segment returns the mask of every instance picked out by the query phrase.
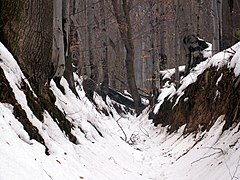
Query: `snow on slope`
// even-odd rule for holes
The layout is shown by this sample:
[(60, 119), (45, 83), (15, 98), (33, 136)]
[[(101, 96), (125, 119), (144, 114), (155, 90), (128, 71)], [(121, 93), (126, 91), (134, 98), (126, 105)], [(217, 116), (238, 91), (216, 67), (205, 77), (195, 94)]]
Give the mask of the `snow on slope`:
[[(49, 149), (50, 155), (45, 155), (45, 147), (34, 140), (30, 140), (28, 134), (24, 131), (23, 127), (13, 115), (11, 105), (4, 103), (0, 103), (0, 159), (0, 180), (24, 180), (37, 179), (41, 180), (48, 179), (64, 180), (85, 179), (97, 180), (118, 179), (145, 179), (137, 173), (139, 162), (131, 155), (136, 151), (120, 139), (121, 131), (114, 119), (101, 114), (97, 111), (84, 95), (84, 93), (78, 89), (81, 100), (76, 98), (74, 94), (69, 89), (64, 78), (61, 82), (67, 92), (65, 96), (57, 88), (54, 82), (51, 82), (52, 89), (57, 98), (56, 105), (65, 112), (67, 117), (76, 127), (71, 131), (78, 138), (78, 145), (72, 144), (55, 123), (47, 111), (44, 114), (44, 124), (36, 118), (27, 105), (27, 101), (25, 95), (18, 87), (23, 78), (27, 81), (13, 57), (5, 48), (1, 43), (0, 46), (0, 66), (3, 68), (5, 75), (9, 81), (18, 102), (26, 112), (30, 121), (36, 126), (44, 139), (46, 144)], [(91, 123), (98, 127), (104, 138), (99, 135)], [(119, 117), (114, 110), (111, 111)], [(80, 130), (80, 127), (84, 132), (83, 134)]]
[[(171, 98), (175, 95), (178, 95), (178, 99), (176, 100), (175, 104), (177, 104), (180, 97), (184, 94), (184, 90), (191, 84), (195, 82), (200, 74), (201, 74), (208, 68), (213, 67), (217, 67), (219, 68), (229, 63), (230, 64), (229, 67), (234, 68), (235, 75), (238, 76), (240, 73), (240, 64), (238, 60), (239, 60), (240, 55), (239, 50), (240, 52), (240, 42), (231, 47), (214, 55), (215, 56), (211, 56), (211, 53), (209, 53), (211, 46), (208, 48), (204, 50), (204, 57), (208, 57), (209, 58), (200, 63), (195, 67), (193, 68), (189, 74), (185, 77), (181, 79), (180, 83), (180, 87), (176, 90), (175, 85), (176, 84), (172, 83), (170, 88), (169, 86), (162, 88), (164, 89), (160, 90), (165, 92), (167, 90), (163, 88), (167, 88), (172, 90), (171, 91), (170, 93), (159, 94), (161, 95), (158, 97), (158, 102), (155, 106), (153, 111), (156, 115), (164, 99), (167, 97)], [(232, 60), (229, 62), (229, 57), (232, 57)], [(170, 75), (171, 76), (175, 71)]]
[[(98, 112), (92, 103), (89, 102), (79, 85), (76, 89), (81, 99), (77, 99), (70, 90), (65, 79), (62, 79), (61, 83), (65, 89), (66, 95), (63, 95), (53, 82), (51, 82), (51, 88), (57, 99), (56, 104), (66, 115), (66, 116), (74, 125), (72, 132), (78, 139), (77, 145), (71, 143), (53, 120), (47, 111), (45, 111), (43, 124), (36, 118), (27, 105), (25, 95), (18, 88), (20, 81), (25, 78), (13, 57), (1, 43), (0, 45), (0, 64), (14, 91), (17, 101), (27, 113), (29, 119), (39, 130), (46, 144), (49, 149), (50, 155), (46, 155), (44, 146), (34, 140), (31, 140), (21, 124), (12, 114), (13, 110), (12, 106), (6, 103), (0, 102), (0, 180), (77, 180), (81, 179), (92, 180), (159, 180), (166, 179), (170, 180), (181, 179), (210, 179), (235, 179), (240, 178), (240, 158), (239, 141), (240, 133), (237, 131), (239, 127), (233, 127), (232, 131), (227, 131), (221, 134), (223, 124), (221, 116), (210, 132), (200, 132), (195, 138), (191, 135), (184, 137), (181, 129), (175, 134), (168, 135), (165, 128), (158, 127), (154, 127), (147, 118), (148, 109), (145, 110), (142, 115), (137, 118), (129, 114), (120, 116), (116, 112), (112, 106), (112, 101), (107, 99), (108, 105), (105, 104), (100, 97), (96, 94), (95, 99), (100, 108), (104, 108), (112, 111), (113, 116), (106, 116)], [(124, 133), (126, 133), (128, 144), (120, 138), (125, 136)], [(100, 136), (95, 128), (96, 128), (103, 134)], [(123, 132), (118, 124), (125, 130)]]

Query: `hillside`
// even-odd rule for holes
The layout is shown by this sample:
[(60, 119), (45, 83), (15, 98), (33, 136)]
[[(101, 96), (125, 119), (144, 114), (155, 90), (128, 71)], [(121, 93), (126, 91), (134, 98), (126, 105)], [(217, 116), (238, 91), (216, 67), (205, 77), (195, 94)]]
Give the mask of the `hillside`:
[[(16, 61), (4, 46), (0, 43), (0, 130), (0, 180), (28, 180), (32, 179), (47, 180), (75, 180), (79, 179), (94, 180), (143, 180), (210, 179), (236, 179), (240, 178), (239, 108), (239, 63), (240, 44), (238, 43), (231, 48), (214, 56), (199, 64), (189, 75), (182, 79), (181, 87), (176, 90), (174, 84), (168, 82), (159, 95), (158, 102), (152, 109), (148, 107), (137, 117), (126, 110), (124, 106), (108, 98), (105, 103), (98, 94), (94, 94), (95, 105), (87, 99), (81, 85), (82, 80), (75, 75), (76, 88), (79, 98), (69, 89), (66, 79), (62, 78), (61, 83), (65, 93), (58, 89), (53, 80), (50, 84), (49, 101), (43, 101), (42, 97), (37, 97), (30, 86), (28, 80), (23, 74)], [(148, 119), (150, 113), (154, 121)]]
[[(187, 76), (182, 78), (180, 86), (177, 90), (174, 84), (167, 81), (165, 87), (160, 91), (162, 92), (158, 98), (158, 101), (150, 115), (153, 119), (154, 125), (162, 124), (163, 126), (170, 125), (169, 130), (171, 133), (183, 125), (186, 125), (184, 132), (187, 133), (195, 132), (199, 130), (209, 130), (218, 118), (222, 115), (224, 115), (225, 122), (224, 129), (230, 128), (234, 123), (239, 124), (239, 78), (238, 76), (240, 72), (239, 65), (239, 50), (240, 44), (238, 43), (233, 46), (211, 57), (197, 65)], [(169, 76), (165, 71), (165, 76), (169, 78)]]

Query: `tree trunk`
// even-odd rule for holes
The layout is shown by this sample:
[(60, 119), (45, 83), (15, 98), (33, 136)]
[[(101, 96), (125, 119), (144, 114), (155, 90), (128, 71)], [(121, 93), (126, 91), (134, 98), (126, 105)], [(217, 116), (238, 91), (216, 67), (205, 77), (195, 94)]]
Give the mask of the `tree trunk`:
[(218, 4), (220, 2), (217, 0), (212, 0), (212, 12), (213, 34), (212, 51), (212, 55), (213, 55), (220, 51), (220, 22), (219, 24), (220, 20)]
[[(81, 33), (86, 34), (85, 29), (81, 30), (81, 32), (79, 27), (81, 26), (79, 22), (81, 18), (81, 17), (78, 13), (79, 9), (82, 9), (82, 7), (84, 4), (84, 3), (76, 1), (77, 0), (71, 0), (70, 11), (70, 35), (69, 39), (70, 47), (69, 49), (71, 58), (74, 65), (74, 72), (75, 72), (79, 75), (87, 75), (86, 65), (85, 58), (85, 52), (81, 52), (84, 46), (86, 38), (82, 37), (81, 38)], [(83, 23), (85, 23), (84, 19), (80, 21)]]
[(166, 13), (166, 8), (161, 0), (160, 4), (161, 2), (159, 9), (160, 7), (160, 18), (159, 22), (160, 20), (160, 26), (159, 24), (160, 30), (160, 57), (159, 70), (163, 70), (167, 68), (166, 66), (167, 62), (166, 45), (166, 38), (167, 40), (166, 34), (167, 30), (166, 29), (166, 17), (164, 16)]
[(152, 61), (151, 68), (151, 93), (148, 95), (154, 99), (158, 95), (157, 91), (158, 93), (156, 82), (156, 75), (158, 63), (157, 64), (158, 59), (157, 58), (158, 50), (157, 41), (159, 37), (158, 36), (157, 30), (158, 22), (158, 18), (157, 11), (155, 11), (156, 3), (152, 1), (150, 1), (149, 4), (151, 10), (150, 17), (150, 56)]
[(106, 25), (105, 8), (105, 0), (101, 0), (99, 1), (100, 5), (100, 9), (101, 27), (101, 38), (102, 54), (101, 59), (102, 63), (103, 75), (103, 81), (101, 85), (101, 89), (105, 96), (106, 94), (107, 96), (109, 89), (109, 76), (108, 59), (108, 44), (107, 29)]
[(141, 112), (140, 111), (139, 107), (141, 106), (141, 99), (136, 85), (134, 67), (134, 48), (132, 36), (132, 31), (131, 27), (129, 11), (130, 11), (129, 2), (131, 1), (127, 2), (126, 0), (122, 0), (122, 6), (120, 6), (118, 1), (114, 0), (112, 0), (112, 4), (114, 12), (115, 17), (116, 17), (121, 37), (125, 47), (126, 51), (126, 58), (125, 60), (127, 72), (127, 80), (129, 87), (130, 92), (133, 98), (135, 106), (137, 113)]
[(87, 28), (87, 35), (88, 55), (89, 59), (90, 73), (90, 78), (94, 80), (97, 84), (98, 83), (99, 77), (98, 70), (98, 66), (97, 68), (94, 54), (93, 49), (94, 49), (93, 38), (93, 32), (94, 26), (93, 19), (94, 9), (94, 5), (91, 1), (88, 5), (88, 3), (86, 0), (86, 10)]
[(223, 4), (223, 26), (222, 41), (223, 39), (222, 45), (222, 49), (224, 49), (228, 48), (237, 42), (240, 41), (240, 20), (239, 22), (240, 16), (240, 10), (239, 12), (240, 6), (240, 0), (222, 0)]
[(65, 63), (65, 67), (64, 76), (66, 79), (69, 85), (69, 87), (76, 96), (78, 97), (75, 87), (73, 75), (73, 68), (72, 49), (70, 49), (70, 45), (72, 40), (75, 40), (71, 38), (70, 37), (70, 32), (74, 30), (71, 29), (75, 27), (71, 24), (73, 24), (73, 21), (70, 21), (70, 7), (73, 8), (74, 8), (74, 6), (70, 6), (70, 0), (64, 0), (63, 3), (63, 29), (64, 41), (64, 45)]
[(63, 11), (62, 4), (62, 0), (57, 0), (59, 1), (54, 1), (54, 9), (53, 28), (53, 45), (52, 50), (53, 48), (52, 60), (54, 67), (55, 71), (54, 78), (60, 80), (61, 76), (62, 77), (65, 70), (65, 62), (64, 45), (63, 28), (63, 24), (62, 17), (63, 19), (62, 9)]
[(30, 81), (31, 85), (37, 94), (43, 94), (43, 90), (46, 83), (52, 78), (53, 74), (53, 68), (51, 64), (52, 49), (53, 15), (53, 1), (49, 0), (39, 0), (35, 1), (29, 0), (0, 0), (1, 6), (0, 13), (1, 11), (1, 26), (0, 24), (1, 32), (0, 37), (2, 41), (16, 58), (19, 64), (25, 75), (28, 79)]
[(175, 19), (174, 23), (175, 29), (175, 35), (174, 40), (175, 38), (175, 48), (174, 46), (175, 50), (175, 77), (176, 87), (178, 88), (180, 83), (179, 70), (179, 66), (180, 50), (180, 44), (179, 40), (180, 42), (179, 31), (179, 9), (180, 3), (179, 5), (179, 0), (176, 0), (176, 6)]

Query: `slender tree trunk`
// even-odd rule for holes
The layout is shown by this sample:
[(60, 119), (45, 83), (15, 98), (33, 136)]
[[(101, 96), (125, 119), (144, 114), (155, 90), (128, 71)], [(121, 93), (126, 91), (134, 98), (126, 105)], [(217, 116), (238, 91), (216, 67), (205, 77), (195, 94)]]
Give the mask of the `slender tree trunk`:
[(155, 2), (151, 1), (150, 0), (149, 5), (151, 10), (150, 17), (150, 56), (152, 61), (151, 68), (152, 68), (151, 71), (151, 90), (150, 97), (152, 97), (152, 94), (154, 99), (157, 95), (156, 79), (157, 63), (157, 55), (156, 57), (158, 50), (157, 52), (158, 46), (157, 48), (157, 43), (156, 43), (158, 38), (157, 35), (157, 15), (155, 9), (156, 5)]
[(176, 6), (175, 19), (174, 23), (175, 29), (175, 38), (174, 36), (175, 42), (175, 78), (176, 86), (178, 89), (180, 81), (179, 72), (179, 66), (180, 50), (180, 44), (179, 40), (180, 42), (179, 31), (179, 7), (180, 5), (179, 0), (176, 0)]
[[(159, 34), (160, 40), (160, 52), (159, 56), (160, 60), (158, 68), (158, 73), (161, 70), (165, 70), (167, 67), (167, 51), (166, 53), (167, 45), (167, 30), (166, 26), (167, 28), (165, 13), (166, 15), (166, 6), (165, 8), (163, 0), (161, 0), (159, 6), (159, 12), (160, 16), (159, 20), (160, 36)], [(162, 86), (161, 82), (161, 78), (159, 81), (159, 85), (160, 87)]]
[(117, 20), (121, 37), (125, 47), (126, 51), (126, 58), (125, 60), (127, 72), (127, 79), (131, 95), (132, 95), (137, 113), (139, 113), (139, 108), (141, 105), (141, 100), (136, 84), (134, 68), (134, 48), (132, 36), (132, 32), (129, 13), (130, 9), (129, 5), (131, 5), (126, 0), (122, 0), (122, 6), (120, 6), (118, 1), (114, 0), (112, 0), (112, 4), (115, 16)]
[(203, 0), (200, 0), (196, 3), (198, 3), (197, 18), (197, 31), (196, 35), (199, 37), (203, 36), (202, 35), (203, 30), (202, 25), (203, 27)]
[(89, 59), (90, 73), (90, 78), (94, 80), (97, 84), (99, 78), (98, 69), (95, 62), (95, 58), (93, 50), (94, 49), (93, 38), (93, 18), (93, 12), (94, 14), (93, 6), (94, 6), (90, 0), (90, 2), (88, 5), (88, 1), (86, 1), (86, 10), (87, 28), (87, 33), (88, 55)]
[(213, 55), (220, 51), (220, 22), (219, 24), (220, 20), (218, 4), (220, 2), (217, 0), (212, 0), (212, 13), (213, 29), (213, 35), (212, 50), (213, 52), (212, 53)]
[(64, 46), (63, 27), (63, 23), (62, 18), (63, 20), (63, 13), (62, 15), (63, 9), (62, 5), (62, 0), (57, 0), (59, 1), (54, 1), (54, 9), (53, 28), (53, 45), (52, 47), (53, 51), (52, 56), (52, 60), (54, 67), (55, 71), (54, 78), (55, 79), (58, 81), (60, 81), (61, 77), (62, 77), (65, 70), (65, 61)]
[(101, 87), (101, 89), (105, 95), (107, 95), (109, 90), (109, 75), (108, 58), (108, 43), (107, 30), (106, 23), (105, 6), (105, 0), (101, 0), (99, 1), (100, 5), (100, 9), (101, 27), (101, 36), (102, 54), (101, 59), (102, 63), (103, 75), (103, 81)]
[(85, 29), (85, 28), (81, 30), (80, 28), (81, 24), (80, 25), (79, 21), (83, 24), (85, 25), (86, 23), (82, 17), (82, 20), (80, 14), (78, 14), (78, 11), (83, 9), (84, 3), (81, 2), (83, 1), (70, 0), (70, 39), (70, 47), (69, 49), (71, 58), (73, 62), (74, 66), (74, 72), (75, 72), (79, 75), (87, 75), (86, 65), (85, 58), (86, 57), (85, 52), (82, 52), (83, 48), (85, 48), (86, 43), (86, 37), (82, 37), (81, 34), (86, 34)]
[(72, 60), (73, 49), (70, 49), (71, 40), (72, 41), (74, 41), (74, 39), (70, 38), (70, 33), (74, 27), (72, 21), (70, 21), (70, 11), (74, 11), (69, 9), (71, 8), (75, 8), (74, 6), (70, 6), (70, 0), (64, 0), (63, 3), (63, 26), (64, 44), (64, 51), (66, 63), (65, 62), (65, 67), (64, 76), (66, 79), (69, 85), (69, 87), (76, 96), (78, 97), (75, 87), (73, 75), (73, 58)]

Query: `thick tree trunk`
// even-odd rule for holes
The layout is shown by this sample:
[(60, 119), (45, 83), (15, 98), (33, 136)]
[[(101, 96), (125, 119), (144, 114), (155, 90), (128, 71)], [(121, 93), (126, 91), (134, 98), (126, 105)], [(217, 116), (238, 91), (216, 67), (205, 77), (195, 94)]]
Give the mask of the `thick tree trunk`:
[(30, 82), (33, 88), (37, 94), (43, 94), (44, 85), (48, 82), (51, 78), (53, 74), (53, 69), (51, 64), (52, 48), (52, 38), (53, 26), (52, 22), (53, 18), (53, 1), (49, 0), (39, 0), (35, 1), (29, 0), (0, 0), (1, 6), (1, 26), (0, 24), (1, 31), (0, 38), (12, 53), (17, 59), (21, 68), (26, 76)]

